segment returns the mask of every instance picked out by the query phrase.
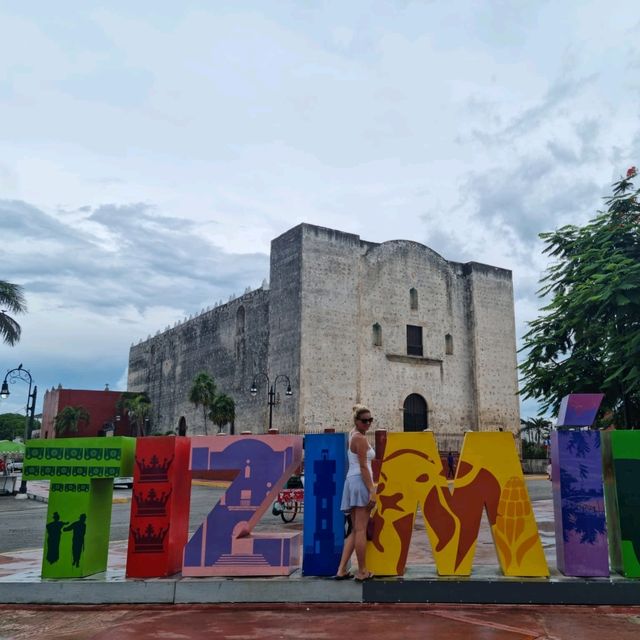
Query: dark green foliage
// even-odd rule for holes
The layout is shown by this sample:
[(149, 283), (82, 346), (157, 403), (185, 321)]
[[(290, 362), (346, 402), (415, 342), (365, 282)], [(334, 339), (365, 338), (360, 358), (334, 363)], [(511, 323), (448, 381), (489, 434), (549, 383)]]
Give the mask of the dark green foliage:
[[(18, 437), (24, 437), (26, 416), (14, 413), (6, 413), (4, 414), (0, 414), (0, 440), (12, 440)], [(33, 428), (34, 430), (42, 428), (41, 427), (40, 421), (34, 420)]]
[(550, 436), (552, 424), (550, 421), (543, 418), (520, 419), (521, 427), (518, 433), (522, 439), (522, 455), (523, 459), (540, 459), (548, 457), (548, 449), (544, 445)]
[(148, 420), (151, 413), (152, 404), (146, 393), (123, 392), (117, 404), (117, 410), (127, 414), (133, 433), (138, 436), (143, 436), (148, 435), (147, 430)]
[(201, 406), (203, 411), (204, 429), (206, 435), (208, 435), (207, 426), (207, 413), (214, 401), (216, 394), (216, 386), (213, 378), (207, 372), (200, 372), (194, 379), (189, 394), (189, 401), (195, 405), (196, 409)]
[(26, 312), (26, 304), (22, 287), (2, 280), (0, 280), (0, 337), (7, 345), (12, 346), (19, 341), (21, 333), (21, 327), (13, 317), (9, 316), (7, 312), (18, 314)]
[(556, 414), (562, 397), (569, 393), (603, 392), (605, 396), (598, 426), (614, 425), (628, 428), (640, 426), (640, 206), (638, 199), (640, 192), (632, 184), (637, 171), (632, 167), (626, 177), (613, 184), (613, 196), (606, 201), (607, 211), (599, 213), (584, 227), (569, 225), (539, 236), (547, 243), (544, 252), (555, 259), (543, 278), (539, 295), (551, 301), (541, 309), (542, 315), (530, 323), (522, 349), (528, 355), (521, 366), (523, 397), (538, 399), (541, 403), (541, 415), (551, 410)]
[(209, 413), (209, 417), (213, 423), (217, 425), (220, 433), (226, 424), (231, 423), (235, 420), (235, 401), (229, 396), (225, 394), (220, 394), (215, 396)]
[(189, 401), (193, 403), (197, 408), (202, 406), (205, 436), (208, 434), (207, 425), (207, 417), (217, 426), (220, 432), (227, 423), (232, 423), (235, 419), (235, 401), (229, 396), (223, 393), (218, 395), (215, 381), (211, 375), (205, 372), (200, 372), (194, 379), (189, 394)]
[(521, 427), (518, 433), (526, 440), (540, 444), (549, 438), (552, 425), (551, 421), (543, 418), (520, 419)]
[(548, 450), (542, 445), (537, 444), (531, 441), (523, 440), (522, 445), (522, 459), (543, 459), (548, 458)]
[(81, 406), (66, 406), (54, 417), (54, 429), (57, 438), (67, 433), (77, 433), (81, 423), (89, 424), (90, 416), (86, 409)]

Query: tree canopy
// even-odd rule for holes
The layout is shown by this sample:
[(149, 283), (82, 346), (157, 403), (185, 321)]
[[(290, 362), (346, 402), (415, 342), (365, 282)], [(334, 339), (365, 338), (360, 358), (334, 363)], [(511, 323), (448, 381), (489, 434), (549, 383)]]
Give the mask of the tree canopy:
[(117, 409), (121, 412), (126, 412), (133, 432), (138, 436), (143, 436), (148, 435), (147, 428), (151, 412), (152, 404), (146, 393), (123, 392), (117, 404)]
[(90, 418), (88, 411), (83, 406), (66, 406), (54, 417), (54, 429), (57, 438), (67, 433), (77, 433), (81, 422), (88, 426)]
[(199, 372), (196, 376), (193, 381), (189, 394), (189, 401), (193, 403), (197, 410), (200, 405), (203, 411), (204, 427), (205, 435), (208, 435), (207, 424), (207, 414), (213, 403), (216, 395), (216, 387), (214, 379), (207, 372)]
[(557, 412), (562, 397), (569, 393), (601, 392), (605, 394), (600, 419), (602, 425), (614, 424), (620, 428), (640, 427), (640, 205), (638, 201), (640, 189), (635, 189), (633, 182), (637, 175), (636, 167), (630, 167), (626, 176), (613, 184), (613, 194), (605, 202), (608, 210), (600, 211), (583, 227), (568, 224), (555, 231), (539, 234), (546, 244), (544, 252), (554, 259), (542, 279), (539, 295), (549, 301), (541, 310), (541, 315), (530, 323), (521, 348), (527, 355), (521, 366), (524, 385), (520, 393), (526, 398), (535, 398), (541, 402), (540, 415), (550, 410)]
[(229, 396), (223, 393), (216, 395), (211, 406), (209, 417), (213, 423), (217, 425), (220, 433), (226, 424), (231, 423), (235, 420), (235, 401)]
[(548, 457), (548, 443), (552, 426), (552, 422), (544, 418), (536, 417), (520, 420), (520, 428), (518, 434), (522, 439), (522, 450), (523, 458), (544, 458)]
[[(11, 413), (6, 413), (4, 414), (0, 414), (0, 440), (12, 440), (18, 437), (23, 437), (25, 429), (25, 422), (27, 418), (23, 414)], [(33, 429), (40, 429), (40, 421), (34, 420)]]
[(12, 346), (19, 341), (21, 334), (21, 328), (17, 321), (7, 313), (20, 314), (26, 312), (27, 309), (22, 287), (0, 279), (0, 337), (4, 343)]

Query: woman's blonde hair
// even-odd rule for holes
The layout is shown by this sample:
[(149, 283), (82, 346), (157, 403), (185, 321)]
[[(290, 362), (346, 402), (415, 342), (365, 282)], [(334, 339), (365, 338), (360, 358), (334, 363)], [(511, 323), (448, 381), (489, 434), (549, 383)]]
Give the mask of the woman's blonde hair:
[(357, 404), (353, 406), (353, 422), (355, 423), (356, 419), (358, 419), (362, 414), (367, 413), (371, 413), (369, 409), (369, 408), (364, 405), (360, 404)]

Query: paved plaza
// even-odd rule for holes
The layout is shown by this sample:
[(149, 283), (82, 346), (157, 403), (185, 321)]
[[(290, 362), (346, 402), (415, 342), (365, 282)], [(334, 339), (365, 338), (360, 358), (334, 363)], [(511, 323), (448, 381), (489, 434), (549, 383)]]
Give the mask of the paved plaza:
[[(306, 577), (298, 570), (288, 577), (250, 578), (186, 578), (179, 575), (164, 579), (126, 580), (125, 575), (127, 541), (114, 539), (110, 544), (107, 572), (80, 579), (53, 581), (40, 579), (42, 550), (38, 548), (0, 553), (0, 602), (32, 604), (82, 603), (105, 604), (130, 603), (181, 604), (243, 602), (454, 602), (458, 601), (526, 603), (533, 602), (590, 602), (586, 594), (579, 588), (585, 580), (563, 577), (555, 567), (555, 550), (553, 508), (551, 499), (540, 499), (532, 502), (551, 575), (550, 579), (505, 578), (500, 572), (488, 522), (483, 519), (476, 550), (473, 574), (468, 578), (438, 578), (430, 546), (421, 515), (416, 518), (406, 573), (402, 578), (381, 577), (364, 584), (347, 581), (338, 583), (328, 578)], [(633, 594), (621, 598), (619, 588), (613, 600), (607, 600), (597, 588), (610, 588), (612, 584), (636, 587), (635, 583), (614, 576), (610, 579), (591, 580), (594, 601), (615, 604), (630, 604), (635, 602)], [(288, 525), (267, 513), (259, 524), (260, 530), (302, 531), (302, 521), (300, 517)], [(558, 587), (578, 589), (563, 595)], [(550, 583), (557, 588), (553, 591), (549, 590)]]
[[(39, 576), (42, 559), (42, 548), (0, 553), (0, 595), (4, 584), (10, 583), (27, 583), (31, 585), (42, 582)], [(417, 514), (407, 565), (407, 577), (435, 577), (435, 564), (421, 514)], [(550, 568), (555, 567), (555, 549), (553, 507), (551, 499), (533, 501), (533, 505), (544, 549)], [(490, 530), (486, 518), (483, 518), (476, 549), (474, 565), (484, 573), (497, 577), (500, 575)], [(126, 560), (127, 540), (110, 541), (108, 568), (107, 573), (82, 579), (79, 581), (123, 582)], [(302, 531), (302, 517), (285, 525), (280, 519), (267, 514), (263, 517), (259, 528), (283, 531)], [(30, 493), (37, 499), (46, 501), (47, 491), (46, 483), (32, 482), (29, 486)], [(288, 578), (268, 578), (255, 581), (269, 582), (297, 580), (303, 580), (299, 569)], [(129, 497), (124, 497), (114, 494), (114, 503), (128, 501)], [(171, 582), (193, 582), (193, 579), (173, 578)], [(0, 602), (7, 601), (0, 597)], [(199, 578), (196, 582), (204, 580)]]
[[(604, 601), (598, 589), (606, 586), (607, 594), (619, 587), (631, 586), (637, 590), (640, 584), (619, 578), (584, 580), (562, 577), (555, 568), (555, 544), (552, 500), (538, 497), (532, 500), (551, 575), (550, 580), (505, 578), (500, 573), (488, 523), (483, 520), (477, 546), (473, 576), (461, 579), (438, 578), (421, 516), (416, 519), (406, 574), (401, 578), (377, 578), (368, 583), (336, 582), (329, 578), (303, 577), (298, 570), (287, 578), (183, 578), (179, 575), (167, 579), (125, 580), (126, 541), (111, 542), (107, 572), (82, 579), (50, 581), (40, 579), (41, 549), (34, 549), (0, 552), (0, 603), (0, 633), (0, 640), (72, 640), (135, 639), (274, 638), (312, 638), (316, 640), (341, 638), (352, 630), (371, 638), (421, 640), (434, 634), (454, 640), (460, 638), (484, 640), (601, 640), (614, 637), (618, 640), (634, 640), (640, 637), (640, 606), (555, 606), (572, 586), (595, 594), (593, 605)], [(302, 519), (287, 524), (267, 513), (260, 524), (260, 529), (302, 531)], [(549, 485), (540, 481), (530, 492), (548, 496)], [(536, 599), (536, 589), (542, 589), (542, 606), (525, 604)], [(127, 493), (118, 492), (116, 500), (127, 503)], [(586, 602), (580, 591), (572, 602)], [(42, 499), (46, 499), (46, 487), (41, 487)], [(631, 605), (640, 602), (638, 598), (624, 603)], [(522, 604), (495, 604), (502, 601)]]

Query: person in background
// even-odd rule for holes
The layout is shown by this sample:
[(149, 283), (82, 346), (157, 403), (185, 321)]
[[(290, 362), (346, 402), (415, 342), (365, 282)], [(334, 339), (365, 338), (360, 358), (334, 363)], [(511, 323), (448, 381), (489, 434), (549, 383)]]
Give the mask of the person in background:
[(454, 457), (452, 451), (449, 451), (447, 458), (448, 469), (447, 472), (447, 478), (452, 477), (450, 478), (455, 478), (455, 470)]
[[(354, 577), (357, 582), (371, 579), (374, 575), (365, 567), (365, 555), (367, 540), (366, 534), (370, 513), (375, 505), (376, 488), (374, 484), (371, 461), (376, 456), (365, 435), (374, 420), (368, 408), (362, 405), (356, 405), (353, 409), (354, 427), (349, 434), (348, 453), (349, 464), (342, 497), (341, 509), (347, 516), (347, 531), (340, 563), (335, 579), (342, 580)], [(348, 565), (355, 549), (358, 569), (354, 576), (349, 572)]]

